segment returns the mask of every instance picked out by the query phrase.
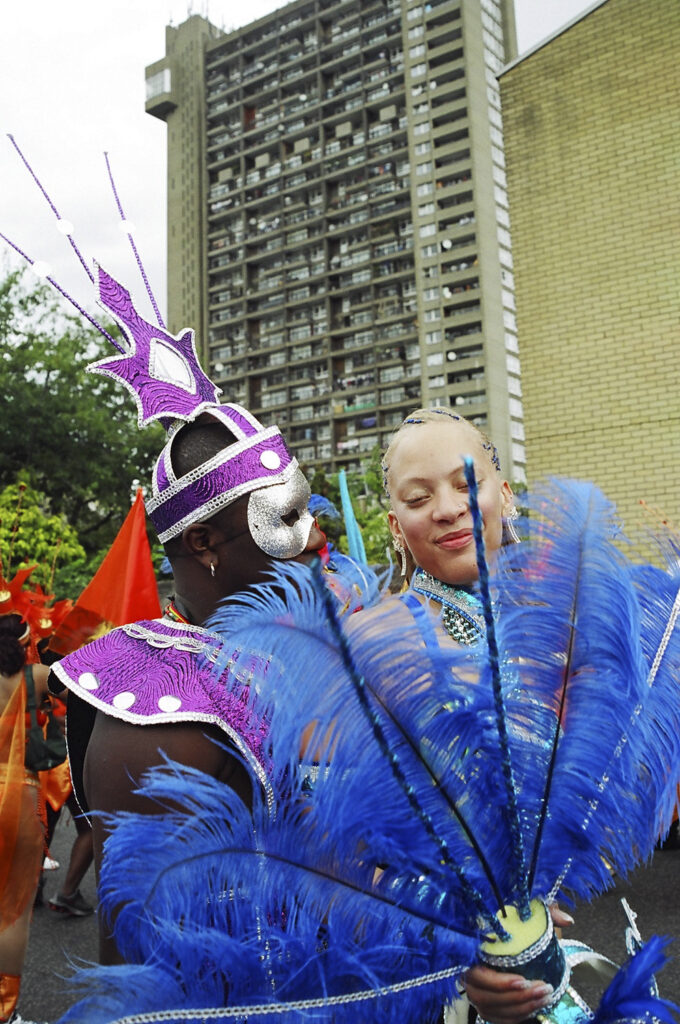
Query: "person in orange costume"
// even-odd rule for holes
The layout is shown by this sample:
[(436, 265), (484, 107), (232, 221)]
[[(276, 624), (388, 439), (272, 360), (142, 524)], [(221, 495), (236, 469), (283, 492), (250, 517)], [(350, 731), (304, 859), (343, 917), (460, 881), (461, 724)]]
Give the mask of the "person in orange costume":
[[(37, 773), (25, 768), (27, 694), (26, 690), (27, 648), (31, 638), (30, 628), (17, 613), (0, 616), (0, 1022), (17, 1021), (16, 1006), (18, 1001), (22, 970), (28, 941), (31, 913), (44, 851), (44, 828), (41, 814), (40, 785)], [(48, 669), (40, 665), (31, 666), (38, 705), (48, 697), (47, 684)]]

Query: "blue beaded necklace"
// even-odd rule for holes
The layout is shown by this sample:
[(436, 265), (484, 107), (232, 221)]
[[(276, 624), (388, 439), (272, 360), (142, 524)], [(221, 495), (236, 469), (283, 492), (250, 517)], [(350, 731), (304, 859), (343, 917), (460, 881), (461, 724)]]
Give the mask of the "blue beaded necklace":
[(456, 642), (466, 645), (472, 645), (485, 636), (485, 626), (481, 601), (470, 590), (441, 581), (418, 566), (414, 573), (411, 582), (411, 588), (414, 592), (437, 599), (442, 604), (442, 622), (446, 631)]

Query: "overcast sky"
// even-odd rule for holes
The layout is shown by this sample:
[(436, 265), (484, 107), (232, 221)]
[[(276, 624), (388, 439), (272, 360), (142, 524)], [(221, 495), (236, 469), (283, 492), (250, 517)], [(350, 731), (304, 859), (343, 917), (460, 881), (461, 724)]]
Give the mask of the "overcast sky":
[[(10, 0), (2, 5), (0, 21), (0, 229), (33, 258), (47, 261), (58, 281), (92, 310), (90, 286), (48, 209), (4, 134), (13, 133), (62, 215), (75, 225), (75, 236), (87, 259), (95, 258), (130, 288), (136, 298), (141, 293), (127, 240), (120, 230), (102, 154), (107, 149), (125, 213), (135, 226), (135, 238), (161, 309), (165, 314), (165, 123), (144, 113), (144, 67), (165, 55), (164, 25), (181, 23), (189, 13), (203, 14), (220, 27), (237, 28), (283, 5), (272, 0), (123, 0)], [(515, 0), (520, 53), (526, 50), (592, 5), (592, 0)], [(0, 250), (0, 269), (7, 266)]]

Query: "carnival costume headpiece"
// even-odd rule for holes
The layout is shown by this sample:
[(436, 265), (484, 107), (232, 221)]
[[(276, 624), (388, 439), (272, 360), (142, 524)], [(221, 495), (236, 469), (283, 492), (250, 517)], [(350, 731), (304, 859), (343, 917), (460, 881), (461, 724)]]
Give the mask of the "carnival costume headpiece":
[(28, 662), (35, 662), (39, 660), (37, 648), (38, 641), (50, 636), (57, 628), (71, 609), (71, 602), (65, 599), (52, 603), (55, 595), (44, 591), (39, 584), (29, 586), (29, 579), (36, 566), (19, 569), (11, 579), (5, 579), (1, 560), (0, 562), (0, 616), (16, 614), (25, 622), (29, 647)]
[[(194, 331), (188, 328), (173, 336), (165, 327), (151, 289), (117, 193), (107, 155), (106, 162), (114, 197), (157, 319), (156, 326), (143, 319), (135, 309), (129, 292), (96, 264), (94, 276), (73, 239), (71, 225), (62, 218), (11, 135), (10, 140), (48, 202), (91, 282), (96, 286), (99, 303), (113, 317), (123, 336), (120, 342), (92, 317), (47, 273), (44, 277), (119, 351), (117, 356), (97, 361), (87, 369), (119, 380), (133, 395), (137, 404), (139, 428), (159, 419), (170, 435), (153, 471), (151, 498), (147, 502), (148, 512), (162, 544), (177, 536), (190, 524), (212, 516), (244, 495), (248, 495), (248, 524), (254, 540), (267, 555), (283, 558), (294, 557), (305, 549), (313, 521), (307, 509), (310, 490), (295, 458), (288, 450), (277, 426), (266, 427), (242, 406), (217, 402), (221, 390), (205, 375), (197, 359)], [(205, 414), (224, 426), (236, 441), (202, 464), (177, 478), (172, 465), (173, 446), (181, 428)], [(1, 237), (32, 266), (36, 263), (14, 243), (0, 233)], [(294, 510), (298, 513), (294, 525), (288, 525), (282, 518)]]

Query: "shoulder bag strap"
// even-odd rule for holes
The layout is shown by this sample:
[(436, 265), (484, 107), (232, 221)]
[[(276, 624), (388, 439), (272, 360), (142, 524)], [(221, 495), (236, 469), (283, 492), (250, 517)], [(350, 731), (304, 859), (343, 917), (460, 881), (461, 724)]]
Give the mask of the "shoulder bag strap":
[(34, 684), (33, 669), (31, 665), (25, 665), (23, 671), (26, 685), (27, 699), (27, 709), (30, 713), (32, 725), (37, 725), (36, 704), (35, 686)]

